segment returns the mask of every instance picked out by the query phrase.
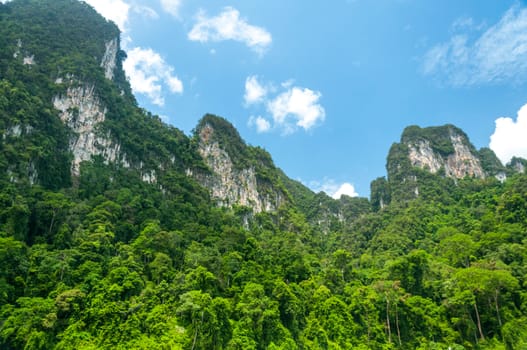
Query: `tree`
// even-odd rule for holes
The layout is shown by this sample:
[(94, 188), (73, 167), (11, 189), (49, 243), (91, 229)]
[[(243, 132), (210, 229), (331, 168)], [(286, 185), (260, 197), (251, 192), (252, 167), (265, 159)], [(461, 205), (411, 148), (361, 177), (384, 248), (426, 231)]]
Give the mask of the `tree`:
[[(467, 302), (473, 306), (476, 318), (478, 332), (481, 340), (485, 339), (485, 334), (481, 320), (481, 312), (478, 306), (478, 301), (482, 302), (486, 300), (493, 302), (496, 315), (496, 319), (498, 323), (498, 329), (501, 329), (503, 323), (500, 311), (499, 300), (502, 290), (515, 291), (519, 286), (517, 280), (508, 271), (497, 269), (492, 270), (477, 266), (473, 266), (469, 268), (459, 270), (454, 274), (454, 279), (456, 286), (455, 293), (458, 295), (465, 295), (465, 304)], [(456, 299), (460, 300), (461, 298), (455, 295)]]
[(177, 310), (178, 313), (186, 323), (190, 325), (194, 332), (192, 340), (192, 350), (196, 347), (198, 336), (202, 333), (205, 320), (205, 311), (206, 305), (210, 304), (211, 300), (210, 295), (206, 293), (202, 293), (199, 291), (190, 291), (180, 296), (181, 303)]
[[(404, 288), (403, 290), (400, 285), (400, 281), (379, 281), (375, 283), (374, 287), (378, 293), (384, 295), (385, 307), (385, 313), (386, 322), (385, 324), (388, 341), (390, 344), (392, 341), (392, 323), (395, 323), (397, 338), (400, 347), (402, 345), (401, 334), (400, 330), (399, 317), (399, 303), (402, 298), (405, 294)], [(390, 319), (394, 315), (395, 320)]]
[(476, 245), (471, 237), (468, 235), (460, 233), (457, 233), (453, 235), (442, 240), (439, 246), (440, 251), (444, 257), (448, 259), (451, 265), (455, 267), (464, 267), (466, 268), (470, 266), (470, 260), (472, 256), (476, 250)]
[(401, 286), (408, 292), (415, 295), (423, 295), (425, 291), (424, 280), (429, 269), (429, 256), (424, 250), (414, 250), (405, 256), (388, 263), (388, 268), (391, 280), (397, 280), (401, 282)]
[(33, 243), (33, 240), (37, 239), (41, 236), (47, 241), (51, 241), (53, 233), (58, 229), (65, 218), (67, 211), (72, 205), (68, 198), (63, 193), (47, 192), (43, 192), (41, 200), (37, 202), (35, 206), (36, 218), (35, 228), (32, 234), (31, 241), (28, 243)]
[(0, 266), (3, 266), (0, 270), (0, 305), (6, 305), (15, 301), (17, 296), (21, 296), (24, 286), (24, 282), (28, 267), (28, 252), (25, 244), (16, 240), (12, 237), (0, 237)]

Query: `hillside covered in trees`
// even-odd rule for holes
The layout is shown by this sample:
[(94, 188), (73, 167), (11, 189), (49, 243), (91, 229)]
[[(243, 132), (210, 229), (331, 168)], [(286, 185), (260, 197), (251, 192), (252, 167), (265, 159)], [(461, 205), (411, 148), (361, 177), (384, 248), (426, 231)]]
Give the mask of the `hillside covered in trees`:
[[(454, 152), (447, 133), (454, 130), (469, 142), (463, 132), (451, 126), (431, 129), (407, 128), (400, 143), (393, 146), (388, 158), (388, 178), (372, 181), (372, 198), (331, 198), (323, 193), (315, 193), (283, 174), (266, 151), (246, 144), (228, 120), (206, 114), (190, 136), (137, 106), (121, 67), (126, 54), (118, 48), (119, 30), (84, 3), (74, 0), (14, 0), (0, 6), (0, 349), (397, 349), (527, 349), (527, 176), (522, 170), (526, 160), (514, 159), (517, 168), (498, 165), (492, 151), (466, 147), (482, 170), (482, 176), (449, 177), (443, 165), (434, 173), (409, 161), (405, 142), (429, 146), (445, 159)], [(109, 55), (115, 64), (107, 65)]]

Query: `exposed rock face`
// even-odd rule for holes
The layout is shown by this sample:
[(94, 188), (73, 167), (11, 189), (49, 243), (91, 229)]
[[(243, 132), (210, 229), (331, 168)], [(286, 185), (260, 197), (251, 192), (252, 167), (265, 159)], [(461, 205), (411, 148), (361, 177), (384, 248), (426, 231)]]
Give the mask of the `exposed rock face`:
[[(278, 191), (273, 195), (264, 195), (260, 193), (255, 169), (252, 167), (240, 170), (235, 168), (229, 154), (221, 148), (218, 142), (212, 140), (212, 136), (214, 129), (209, 125), (205, 125), (201, 130), (199, 135), (200, 141), (199, 152), (212, 171), (212, 175), (194, 175), (202, 184), (210, 190), (212, 196), (220, 206), (226, 206), (239, 205), (251, 207), (255, 213), (276, 210), (283, 200), (282, 194)], [(193, 174), (190, 170), (186, 174)]]
[(527, 160), (520, 158), (514, 157), (508, 166), (512, 169), (513, 172), (517, 173), (524, 174), (526, 169)]
[(26, 125), (16, 124), (7, 128), (6, 132), (4, 133), (2, 137), (4, 140), (8, 137), (13, 137), (15, 138), (20, 137), (23, 135), (28, 135), (32, 133), (33, 131), (33, 127), (29, 125)]
[(152, 171), (146, 172), (141, 175), (142, 179), (142, 181), (152, 184), (157, 183), (157, 176), (155, 171), (153, 169)]
[(495, 175), (495, 177), (496, 179), (502, 183), (507, 179), (507, 176), (505, 172), (501, 172)]
[(75, 134), (70, 141), (70, 149), (74, 156), (72, 167), (72, 174), (76, 176), (80, 175), (80, 162), (90, 160), (93, 155), (102, 155), (106, 161), (116, 161), (119, 155), (120, 145), (112, 142), (109, 135), (100, 135), (96, 127), (105, 120), (106, 109), (100, 102), (94, 93), (94, 86), (81, 84), (76, 86), (72, 84), (67, 90), (64, 95), (58, 95), (54, 97), (53, 102), (55, 108), (59, 110), (61, 119)]
[(463, 178), (467, 176), (478, 178), (485, 178), (485, 173), (482, 167), (479, 159), (471, 150), (468, 145), (468, 141), (463, 136), (458, 134), (454, 131), (450, 129), (450, 139), (454, 152), (445, 158), (433, 150), (428, 140), (420, 140), (416, 143), (409, 144), (409, 156), (412, 166), (416, 166), (423, 169), (427, 169), (432, 173), (436, 173), (443, 167), (446, 176), (453, 178)]
[(11, 126), (11, 127), (7, 129), (6, 134), (4, 134), (4, 140), (6, 135), (14, 137), (20, 137), (22, 133), (22, 130), (21, 125), (17, 124), (18, 125)]
[(23, 64), (26, 65), (34, 65), (35, 63), (34, 59), (34, 55), (30, 55), (32, 56), (27, 56), (23, 58)]
[(37, 182), (38, 177), (38, 173), (36, 169), (35, 164), (31, 161), (28, 166), (28, 176), (29, 182), (32, 186), (33, 185)]
[(20, 54), (20, 51), (22, 47), (22, 42), (19, 38), (17, 41), (17, 48), (15, 52), (13, 53), (13, 57), (17, 59)]
[(411, 164), (418, 167), (428, 170), (433, 173), (437, 173), (444, 164), (443, 160), (433, 151), (428, 140), (422, 140), (415, 144), (409, 144), (409, 156)]
[(485, 173), (477, 156), (473, 154), (468, 146), (468, 141), (461, 136), (452, 132), (450, 136), (455, 151), (454, 154), (450, 155), (447, 159), (445, 167), (446, 176), (457, 178), (462, 178), (466, 176), (480, 178), (485, 178)]
[(114, 75), (114, 71), (116, 67), (117, 61), (117, 54), (119, 47), (117, 38), (105, 43), (106, 49), (100, 65), (105, 71), (105, 77), (110, 80), (112, 80)]
[[(35, 64), (35, 60), (34, 55), (25, 53), (27, 54), (25, 55), (27, 56), (23, 57), (22, 62), (24, 65), (33, 65)], [(22, 43), (22, 42), (19, 38), (17, 41), (17, 46), (16, 50), (13, 54), (13, 58), (17, 58), (21, 55)]]

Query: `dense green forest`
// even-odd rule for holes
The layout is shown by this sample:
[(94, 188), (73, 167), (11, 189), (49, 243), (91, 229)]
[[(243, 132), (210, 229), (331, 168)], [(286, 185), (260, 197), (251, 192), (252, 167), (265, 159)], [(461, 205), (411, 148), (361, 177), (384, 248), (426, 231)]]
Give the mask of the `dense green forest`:
[[(126, 54), (118, 51), (114, 80), (107, 79), (99, 62), (105, 51), (105, 42), (119, 36), (118, 29), (85, 4), (75, 0), (16, 0), (0, 5), (0, 349), (448, 349), (527, 349), (527, 175), (509, 170), (507, 180), (465, 178), (456, 181), (405, 165), (372, 182), (372, 199), (344, 197), (337, 201), (322, 193), (316, 194), (281, 172), (264, 149), (247, 145), (227, 120), (210, 115), (205, 116), (190, 137), (138, 107), (120, 65)], [(73, 131), (63, 122), (51, 101), (70, 87), (56, 78), (74, 77), (72, 84), (90, 83), (109, 111), (97, 132), (111, 136), (129, 162), (109, 161), (101, 154), (81, 163), (79, 176), (71, 176)], [(246, 206), (218, 206), (198, 177), (188, 176), (189, 169), (205, 178), (211, 171), (199, 154), (199, 132), (206, 124), (214, 128), (214, 139), (232, 157), (235, 168), (255, 168), (258, 185), (268, 192), (277, 191), (285, 196), (277, 210), (257, 212)], [(421, 133), (413, 127), (406, 130), (402, 138), (435, 137), (436, 147), (446, 154), (452, 150), (438, 128)], [(421, 189), (419, 196), (408, 197), (399, 179), (406, 175), (418, 176)], [(487, 168), (504, 169), (490, 150), (481, 150)], [(156, 181), (144, 181), (142, 173), (156, 171)], [(23, 56), (32, 55), (36, 64), (24, 64)], [(526, 165), (522, 158), (513, 162)]]

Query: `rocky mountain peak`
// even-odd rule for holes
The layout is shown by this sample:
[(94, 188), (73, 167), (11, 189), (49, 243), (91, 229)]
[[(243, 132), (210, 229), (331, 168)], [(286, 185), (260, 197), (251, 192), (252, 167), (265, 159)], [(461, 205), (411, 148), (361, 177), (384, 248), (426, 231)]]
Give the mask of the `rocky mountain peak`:
[(387, 161), (387, 167), (388, 179), (379, 179), (372, 183), (372, 199), (377, 207), (382, 207), (390, 201), (405, 201), (418, 197), (425, 192), (432, 193), (441, 187), (445, 188), (454, 184), (457, 180), (465, 178), (484, 179), (492, 176), (502, 181), (506, 178), (507, 172), (492, 150), (487, 148), (477, 151), (466, 134), (460, 129), (453, 125), (422, 128), (418, 126), (409, 126), (403, 132), (399, 143), (394, 143), (390, 149)]
[(459, 129), (451, 125), (447, 125), (442, 127), (435, 127), (422, 129), (418, 127), (408, 127), (403, 134), (401, 142), (408, 147), (408, 158), (412, 166), (427, 170), (434, 174), (440, 173), (445, 176), (458, 179), (466, 177), (485, 178), (486, 174), (482, 166), (478, 153), (468, 139), (465, 133)]
[(196, 128), (195, 134), (198, 136), (200, 144), (211, 144), (216, 142), (234, 158), (248, 158), (247, 146), (244, 140), (242, 139), (237, 130), (231, 123), (224, 118), (210, 114), (206, 114), (199, 122)]
[(201, 129), (199, 133), (199, 137), (200, 139), (202, 144), (208, 144), (211, 142), (212, 134), (214, 133), (214, 129), (208, 124)]
[[(279, 207), (286, 197), (283, 190), (275, 186), (272, 182), (266, 181), (265, 176), (261, 173), (258, 160), (254, 153), (251, 146), (247, 146), (235, 128), (228, 121), (223, 118), (211, 115), (205, 115), (196, 128), (196, 135), (199, 141), (198, 150), (205, 163), (209, 168), (210, 174), (201, 173), (193, 174), (201, 184), (208, 188), (213, 199), (221, 206), (229, 206), (238, 205), (250, 207), (254, 212), (273, 211)], [(275, 168), (271, 161), (271, 171)]]

